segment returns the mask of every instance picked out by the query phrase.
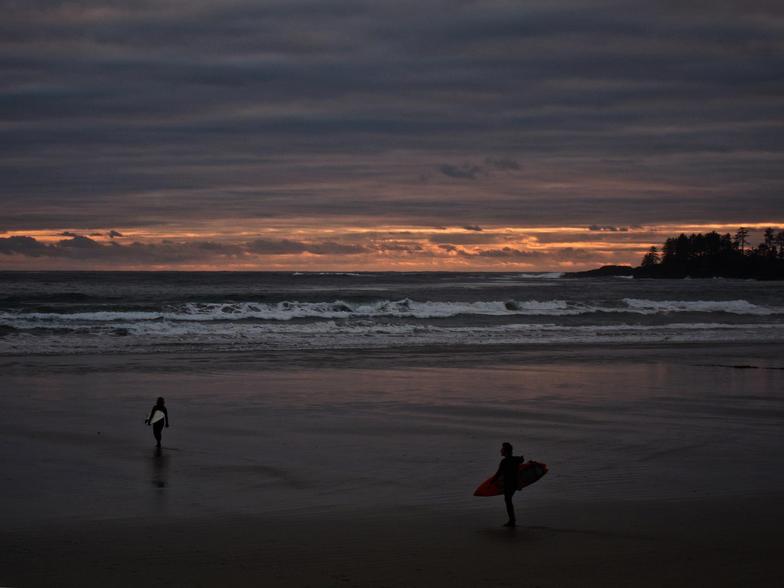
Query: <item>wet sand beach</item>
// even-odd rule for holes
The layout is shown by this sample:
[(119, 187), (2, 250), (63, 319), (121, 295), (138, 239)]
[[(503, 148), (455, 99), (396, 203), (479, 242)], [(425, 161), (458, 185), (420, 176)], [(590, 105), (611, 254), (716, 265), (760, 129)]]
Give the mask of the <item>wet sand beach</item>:
[(779, 523), (781, 516), (780, 498), (760, 500), (716, 499), (697, 502), (616, 502), (609, 504), (567, 505), (528, 512), (518, 496), (523, 525), (513, 530), (500, 528), (488, 517), (475, 512), (446, 514), (422, 509), (407, 509), (281, 517), (246, 517), (228, 516), (158, 521), (117, 519), (31, 529), (3, 539), (5, 583), (20, 586), (167, 586), (700, 586), (774, 586), (780, 576), (777, 559), (781, 546)]
[[(2, 461), (0, 555), (0, 584), (15, 586), (87, 585), (484, 586), (771, 586), (778, 581), (779, 524), (784, 485), (782, 436), (784, 367), (775, 350), (763, 346), (662, 347), (528, 350), (420, 350), (416, 353), (307, 354), (294, 361), (250, 355), (24, 357), (3, 359)], [(500, 442), (508, 439), (528, 458), (548, 463), (552, 470), (543, 480), (515, 495), (520, 527), (504, 530), (503, 499), (471, 497), (473, 488), (496, 469)], [(142, 423), (156, 396), (166, 396), (173, 427), (164, 431), (164, 451), (156, 456), (151, 430)]]

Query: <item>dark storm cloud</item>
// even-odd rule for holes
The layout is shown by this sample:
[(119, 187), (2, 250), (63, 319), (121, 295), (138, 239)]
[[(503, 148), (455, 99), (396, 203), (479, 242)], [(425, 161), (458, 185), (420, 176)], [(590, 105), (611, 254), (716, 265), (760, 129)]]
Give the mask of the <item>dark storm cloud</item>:
[(608, 225), (598, 225), (594, 224), (587, 227), (591, 231), (598, 231), (621, 232), (628, 232), (629, 228), (627, 227), (619, 227)]
[(30, 257), (36, 257), (49, 256), (50, 248), (44, 244), (29, 236), (14, 236), (6, 238), (0, 238), (0, 254), (11, 255), (20, 255)]
[(310, 242), (259, 239), (246, 243), (232, 244), (210, 241), (183, 242), (163, 239), (160, 243), (145, 243), (133, 242), (123, 246), (113, 241), (102, 243), (88, 237), (78, 236), (46, 244), (30, 236), (14, 236), (0, 239), (0, 254), (37, 258), (70, 259), (82, 262), (92, 261), (136, 264), (141, 263), (178, 263), (195, 262), (208, 258), (237, 258), (250, 255), (298, 255), (304, 253), (319, 255), (354, 255), (372, 251), (363, 245), (341, 243), (332, 241)]
[[(414, 224), (573, 223), (585, 226), (598, 218), (609, 226), (676, 221), (765, 219), (778, 212), (784, 181), (784, 26), (779, 2), (516, 2), (502, 0), (483, 2), (234, 1), (16, 2), (0, 0), (0, 140), (1, 230), (127, 227), (210, 218), (284, 218), (311, 216), (389, 218)], [(320, 249), (340, 254), (340, 246)], [(418, 178), (430, 173), (424, 188)]]
[(448, 253), (452, 253), (465, 258), (479, 258), (492, 259), (510, 262), (527, 263), (549, 258), (545, 252), (523, 250), (512, 247), (493, 248), (474, 250), (468, 250), (460, 248), (450, 244), (443, 244), (438, 247)]
[(31, 257), (68, 257), (85, 253), (89, 256), (89, 251), (93, 251), (103, 249), (100, 244), (90, 238), (76, 235), (69, 239), (62, 240), (53, 244), (45, 244), (32, 237), (26, 236), (16, 236), (5, 238), (0, 238), (0, 253), (7, 255), (16, 254)]
[(259, 239), (249, 243), (249, 248), (252, 252), (261, 254), (274, 255), (299, 254), (306, 251), (306, 247), (304, 243), (288, 240), (273, 240)]
[(311, 243), (306, 246), (306, 252), (318, 255), (353, 255), (368, 252), (367, 248), (361, 245), (351, 244), (346, 244), (334, 242), (324, 242), (320, 243)]
[[(597, 263), (597, 257), (595, 252), (570, 247), (566, 247), (552, 252), (520, 249), (513, 247), (494, 248), (472, 251), (455, 248), (449, 248), (442, 246), (447, 251), (455, 251), (460, 257), (471, 258), (490, 259), (510, 263), (521, 263), (525, 264), (546, 263), (555, 264), (560, 262)], [(604, 253), (615, 253), (614, 249)]]
[(512, 171), (520, 169), (520, 165), (514, 160), (501, 158), (485, 158), (484, 165), (481, 165), (468, 162), (459, 165), (449, 164), (441, 164), (437, 168), (442, 174), (451, 178), (462, 179), (475, 180), (482, 177), (489, 177), (491, 171)]
[(70, 249), (81, 252), (78, 254), (80, 254), (86, 250), (99, 250), (103, 248), (99, 243), (92, 239), (91, 238), (78, 235), (74, 235), (71, 239), (61, 241), (55, 246), (62, 250)]
[(529, 251), (508, 247), (504, 247), (499, 249), (489, 249), (480, 251), (474, 255), (481, 257), (511, 258), (518, 259), (526, 259), (530, 260), (542, 257), (542, 253), (534, 251)]
[(78, 236), (48, 244), (28, 236), (16, 236), (7, 238), (0, 238), (0, 254), (37, 258), (62, 259), (72, 260), (76, 262), (110, 262), (130, 264), (148, 263), (155, 264), (191, 262), (204, 258), (205, 254), (236, 255), (243, 253), (245, 249), (234, 246), (207, 242), (144, 244), (136, 242), (123, 246), (113, 242), (103, 244), (88, 237)]
[(448, 243), (465, 245), (495, 243), (503, 240), (506, 236), (502, 234), (489, 232), (472, 232), (470, 233), (448, 233), (431, 235), (427, 238), (431, 243), (440, 244)]
[(475, 180), (486, 172), (483, 167), (472, 164), (465, 163), (461, 165), (443, 164), (438, 166), (438, 170), (443, 174), (449, 177), (459, 179), (466, 179)]
[(486, 158), (484, 161), (485, 165), (489, 167), (494, 169), (507, 171), (513, 170), (517, 170), (521, 169), (519, 163), (513, 160), (504, 158)]
[(388, 252), (412, 254), (421, 252), (425, 249), (420, 245), (416, 243), (412, 243), (388, 241), (373, 244), (373, 249), (380, 252)]

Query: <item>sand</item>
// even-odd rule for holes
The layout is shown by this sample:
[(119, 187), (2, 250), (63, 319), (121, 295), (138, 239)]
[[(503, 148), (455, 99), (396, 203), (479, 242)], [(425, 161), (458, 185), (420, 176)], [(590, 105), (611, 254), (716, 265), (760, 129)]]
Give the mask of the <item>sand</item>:
[[(778, 584), (779, 527), (784, 486), (782, 434), (784, 373), (774, 350), (752, 347), (712, 349), (681, 347), (496, 353), (363, 354), (363, 359), (339, 354), (286, 362), (245, 356), (95, 357), (26, 358), (4, 361), (0, 448), (3, 470), (0, 480), (0, 585), (23, 586), (586, 586), (770, 586)], [(511, 531), (500, 526), (505, 521), (502, 498), (473, 498), (470, 492), (496, 467), (498, 444), (509, 439), (528, 457), (549, 463), (552, 473), (516, 496), (521, 526)], [(165, 395), (173, 419), (160, 456), (155, 454), (151, 432), (142, 422), (156, 395)]]
[(4, 561), (4, 585), (33, 586), (270, 586), (776, 586), (780, 576), (780, 498), (759, 501), (717, 500), (672, 503), (638, 502), (564, 506), (557, 511), (543, 510), (529, 514), (518, 499), (523, 524), (515, 530), (500, 528), (492, 518), (474, 513), (435, 514), (426, 510), (406, 509), (295, 517), (211, 517), (155, 521), (134, 519), (45, 526), (0, 536)]

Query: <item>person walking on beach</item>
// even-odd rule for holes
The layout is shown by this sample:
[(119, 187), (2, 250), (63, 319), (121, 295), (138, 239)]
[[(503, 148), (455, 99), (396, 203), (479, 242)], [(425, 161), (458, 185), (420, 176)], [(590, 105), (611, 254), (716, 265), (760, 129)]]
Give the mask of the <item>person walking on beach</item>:
[(504, 527), (516, 527), (516, 518), (512, 498), (514, 493), (517, 489), (518, 483), (518, 473), (519, 465), (524, 462), (524, 456), (513, 456), (513, 446), (507, 442), (503, 442), (500, 453), (503, 457), (499, 465), (498, 470), (491, 480), (496, 483), (501, 476), (503, 486), (505, 503), (509, 521), (505, 523)]
[(165, 406), (165, 401), (163, 397), (158, 397), (156, 403), (151, 410), (149, 417), (145, 420), (145, 424), (153, 426), (153, 433), (156, 440), (156, 448), (161, 448), (162, 430), (164, 426), (168, 428), (169, 426), (168, 412)]

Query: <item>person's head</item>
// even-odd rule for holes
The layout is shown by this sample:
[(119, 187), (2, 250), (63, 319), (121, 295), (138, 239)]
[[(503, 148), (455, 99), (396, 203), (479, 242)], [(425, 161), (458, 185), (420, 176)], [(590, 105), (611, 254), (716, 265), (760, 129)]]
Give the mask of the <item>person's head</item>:
[(501, 455), (505, 457), (510, 456), (513, 454), (513, 447), (510, 443), (506, 442), (502, 443), (501, 451)]
[(163, 406), (165, 403), (165, 401), (163, 397), (158, 397), (156, 403), (157, 406)]

